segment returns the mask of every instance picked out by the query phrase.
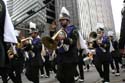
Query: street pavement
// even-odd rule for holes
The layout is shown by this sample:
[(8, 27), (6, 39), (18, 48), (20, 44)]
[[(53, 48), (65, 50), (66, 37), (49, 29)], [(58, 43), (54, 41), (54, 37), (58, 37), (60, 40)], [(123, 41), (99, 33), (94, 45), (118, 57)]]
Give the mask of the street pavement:
[[(89, 72), (85, 70), (85, 81), (84, 82), (80, 82), (76, 81), (76, 83), (101, 83), (100, 80), (100, 78), (97, 72), (96, 71), (95, 67), (93, 66), (91, 67), (90, 68)], [(111, 82), (109, 83), (125, 83), (125, 82), (122, 81), (123, 78), (125, 78), (125, 70), (121, 70), (120, 74), (121, 75), (116, 77), (114, 74), (110, 73), (110, 78)], [(55, 74), (51, 72), (51, 74), (50, 78), (40, 78), (40, 83), (59, 83), (55, 77)], [(23, 72), (22, 77), (23, 83), (33, 83), (29, 81), (26, 79), (26, 78), (24, 73)], [(10, 79), (8, 83), (12, 83)], [(2, 83), (1, 79), (0, 78), (0, 83)]]

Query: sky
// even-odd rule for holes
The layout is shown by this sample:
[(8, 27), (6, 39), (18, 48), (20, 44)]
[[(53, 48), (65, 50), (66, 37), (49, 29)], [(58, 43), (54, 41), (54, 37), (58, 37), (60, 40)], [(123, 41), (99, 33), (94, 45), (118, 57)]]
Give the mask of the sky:
[(121, 22), (121, 10), (123, 6), (123, 0), (111, 0), (112, 7), (113, 15), (114, 19), (115, 27), (116, 32), (120, 32)]

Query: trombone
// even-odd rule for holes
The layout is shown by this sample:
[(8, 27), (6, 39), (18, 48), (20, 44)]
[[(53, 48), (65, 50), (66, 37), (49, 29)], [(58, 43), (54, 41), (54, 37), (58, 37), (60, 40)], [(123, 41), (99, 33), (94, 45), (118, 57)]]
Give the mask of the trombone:
[(57, 41), (56, 41), (58, 36), (68, 37), (67, 36), (67, 34), (63, 29), (62, 27), (52, 38), (47, 36), (46, 36), (42, 38), (42, 42), (45, 46), (47, 48), (51, 50), (55, 50), (57, 47)]

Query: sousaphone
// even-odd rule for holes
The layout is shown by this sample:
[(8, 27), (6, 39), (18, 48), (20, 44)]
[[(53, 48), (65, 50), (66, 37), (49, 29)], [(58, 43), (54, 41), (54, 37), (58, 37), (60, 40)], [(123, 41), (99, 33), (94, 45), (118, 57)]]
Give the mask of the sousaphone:
[(57, 36), (62, 35), (60, 36), (65, 36), (66, 38), (67, 35), (65, 31), (64, 31), (62, 27), (52, 38), (48, 36), (46, 36), (42, 38), (42, 42), (46, 48), (53, 50), (57, 49), (57, 47), (58, 41), (56, 41), (57, 37)]

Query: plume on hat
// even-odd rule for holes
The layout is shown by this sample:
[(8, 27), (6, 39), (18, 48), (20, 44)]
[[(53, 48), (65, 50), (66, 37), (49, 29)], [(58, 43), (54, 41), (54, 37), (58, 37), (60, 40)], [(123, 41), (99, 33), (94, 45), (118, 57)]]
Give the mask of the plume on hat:
[(59, 17), (59, 19), (68, 19), (69, 20), (70, 19), (70, 15), (68, 9), (67, 11), (66, 7), (62, 7)]

